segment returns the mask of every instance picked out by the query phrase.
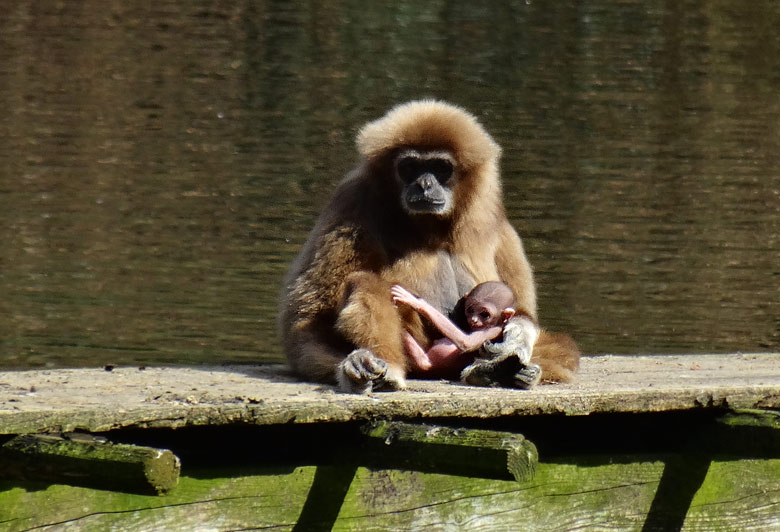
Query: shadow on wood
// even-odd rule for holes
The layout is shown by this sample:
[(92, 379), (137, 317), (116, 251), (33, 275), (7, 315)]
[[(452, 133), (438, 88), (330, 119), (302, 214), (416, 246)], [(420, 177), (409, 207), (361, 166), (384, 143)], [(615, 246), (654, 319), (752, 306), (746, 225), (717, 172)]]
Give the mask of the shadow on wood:
[(357, 466), (318, 466), (309, 492), (296, 524), (292, 530), (296, 532), (327, 532), (332, 530), (355, 474)]
[(686, 454), (666, 460), (662, 476), (654, 498), (641, 532), (665, 532), (681, 530), (694, 496), (702, 485), (708, 472), (711, 461), (709, 456), (699, 456)]

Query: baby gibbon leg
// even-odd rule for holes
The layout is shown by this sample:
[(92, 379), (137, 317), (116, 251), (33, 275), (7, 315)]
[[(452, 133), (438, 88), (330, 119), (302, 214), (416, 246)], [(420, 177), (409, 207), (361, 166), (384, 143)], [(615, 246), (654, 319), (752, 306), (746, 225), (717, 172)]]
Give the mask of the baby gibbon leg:
[(405, 351), (409, 358), (411, 363), (412, 369), (419, 371), (423, 371), (431, 369), (432, 365), (431, 361), (428, 355), (412, 335), (404, 331), (402, 339)]
[(368, 393), (373, 390), (383, 388), (400, 389), (406, 387), (405, 378), (407, 370), (407, 361), (402, 341), (404, 331), (401, 318), (390, 297), (390, 284), (373, 274), (363, 272), (350, 275), (347, 281), (346, 297), (336, 322), (336, 329), (356, 348), (338, 365), (336, 378), (342, 391), (357, 393)]
[(542, 369), (541, 382), (572, 382), (579, 367), (580, 352), (576, 344), (569, 336), (559, 333), (552, 333), (542, 330), (540, 335), (534, 347), (531, 362), (539, 365)]

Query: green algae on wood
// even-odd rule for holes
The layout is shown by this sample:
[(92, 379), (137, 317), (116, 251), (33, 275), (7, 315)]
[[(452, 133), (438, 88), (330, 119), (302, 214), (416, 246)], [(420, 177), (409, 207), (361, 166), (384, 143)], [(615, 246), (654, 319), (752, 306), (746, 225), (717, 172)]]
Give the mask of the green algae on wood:
[(455, 428), (387, 421), (378, 421), (365, 426), (362, 433), (387, 448), (386, 452), (394, 450), (402, 455), (411, 463), (429, 463), (431, 470), (443, 471), (456, 467), (468, 476), (478, 476), (498, 478), (512, 478), (521, 482), (532, 479), (538, 459), (538, 453), (535, 445), (520, 434), (508, 432), (465, 428)]
[[(155, 497), (57, 485), (44, 486), (28, 482), (12, 488), (0, 480), (0, 531), (17, 532), (29, 529), (98, 532), (111, 529), (138, 532), (165, 530), (169, 531), (261, 529), (286, 530), (324, 530), (369, 532), (391, 530), (489, 530), (494, 531), (607, 530), (653, 530), (645, 525), (668, 461), (664, 455), (629, 456), (617, 454), (587, 461), (572, 457), (539, 464), (533, 481), (523, 482), (400, 470), (357, 467), (352, 475), (328, 475), (340, 483), (331, 487), (344, 496), (325, 501), (313, 497), (313, 486), (322, 466), (304, 466), (283, 470), (272, 467), (191, 468), (174, 491)], [(780, 460), (729, 460), (712, 462), (683, 517), (682, 531), (760, 531), (780, 529), (780, 493), (777, 489)], [(305, 522), (299, 521), (306, 506), (312, 502), (323, 502), (308, 514)]]
[(48, 434), (17, 436), (0, 446), (0, 478), (34, 479), (128, 492), (151, 493), (164, 493), (174, 488), (178, 483), (180, 471), (179, 459), (170, 450), (124, 444), (117, 444), (84, 435), (64, 436)]

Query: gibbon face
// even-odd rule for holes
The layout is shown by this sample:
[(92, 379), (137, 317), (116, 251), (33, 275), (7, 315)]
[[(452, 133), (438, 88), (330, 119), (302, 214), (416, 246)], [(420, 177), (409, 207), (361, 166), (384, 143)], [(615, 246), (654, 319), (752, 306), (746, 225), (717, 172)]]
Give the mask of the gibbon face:
[(468, 303), (465, 310), (467, 322), (471, 330), (481, 330), (500, 325), (500, 315), (495, 306), (489, 303), (474, 302)]
[(441, 216), (446, 216), (452, 213), (454, 207), (453, 188), (457, 178), (457, 167), (455, 158), (446, 151), (424, 151), (413, 149), (404, 149), (396, 157), (394, 161), (395, 176), (401, 187), (401, 202), (405, 211), (411, 215), (422, 214), (431, 214)]

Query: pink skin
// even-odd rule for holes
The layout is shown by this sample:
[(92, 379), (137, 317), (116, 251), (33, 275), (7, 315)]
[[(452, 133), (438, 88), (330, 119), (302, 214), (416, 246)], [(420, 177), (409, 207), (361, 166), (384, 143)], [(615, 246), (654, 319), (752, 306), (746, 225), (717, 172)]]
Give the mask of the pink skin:
[(405, 304), (427, 318), (441, 332), (444, 337), (433, 342), (427, 353), (409, 333), (405, 333), (403, 340), (405, 348), (415, 368), (420, 371), (435, 369), (451, 369), (464, 365), (461, 355), (476, 350), (486, 342), (497, 338), (502, 334), (503, 326), (514, 314), (515, 310), (511, 308), (503, 309), (500, 313), (487, 302), (472, 301), (466, 308), (466, 316), (470, 329), (468, 333), (461, 330), (448, 318), (424, 300), (415, 296), (399, 285), (395, 285), (390, 289), (394, 304)]

